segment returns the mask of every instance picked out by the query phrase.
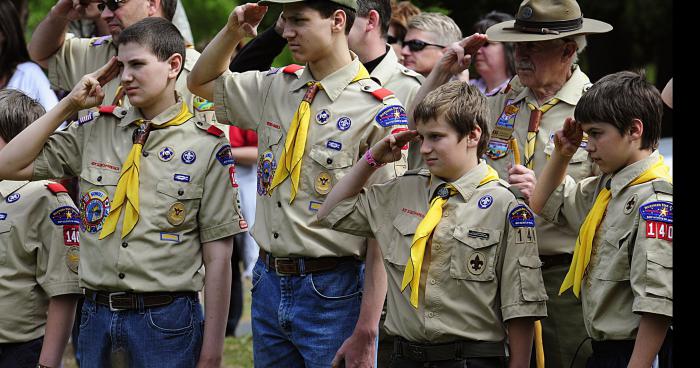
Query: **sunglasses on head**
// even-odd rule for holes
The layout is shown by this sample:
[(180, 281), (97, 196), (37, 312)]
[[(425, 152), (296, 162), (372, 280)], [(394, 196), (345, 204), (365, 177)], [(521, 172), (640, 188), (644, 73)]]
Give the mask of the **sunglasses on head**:
[(387, 43), (392, 45), (400, 42), (400, 40), (396, 37), (391, 35), (387, 35)]
[(120, 6), (120, 4), (126, 2), (126, 0), (102, 0), (97, 6), (100, 12), (104, 11), (105, 7), (109, 9), (111, 10), (109, 11), (116, 11)]
[(409, 50), (413, 52), (422, 51), (425, 47), (429, 46), (433, 46), (442, 48), (446, 47), (441, 45), (428, 43), (424, 41), (416, 39), (412, 40), (406, 41), (401, 42), (402, 47), (407, 46), (408, 46)]

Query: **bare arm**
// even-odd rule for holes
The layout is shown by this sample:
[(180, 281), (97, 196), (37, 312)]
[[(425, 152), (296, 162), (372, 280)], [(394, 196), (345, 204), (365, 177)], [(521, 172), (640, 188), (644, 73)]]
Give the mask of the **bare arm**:
[(233, 156), (237, 163), (245, 165), (252, 165), (256, 164), (257, 160), (257, 147), (253, 146), (246, 146), (244, 147), (232, 147), (231, 150)]
[(49, 303), (46, 327), (39, 363), (51, 367), (59, 367), (61, 363), (63, 354), (65, 348), (72, 329), (76, 309), (78, 294), (68, 294), (66, 295), (61, 295), (50, 298)]
[(232, 271), (231, 266), (231, 259), (233, 247), (233, 236), (202, 244), (205, 273), (204, 300), (205, 314), (204, 333), (202, 345), (197, 367), (220, 367), (223, 354), (226, 322), (228, 315)]
[(206, 47), (188, 76), (188, 89), (195, 94), (212, 101), (214, 97), (214, 81), (227, 70), (236, 47), (243, 38), (248, 35), (253, 36), (257, 35), (257, 27), (267, 10), (267, 6), (259, 6), (253, 3), (249, 3), (235, 7), (231, 13), (225, 26)]
[(508, 321), (507, 326), (510, 345), (510, 358), (508, 368), (525, 368), (529, 367), (532, 344), (534, 333), (534, 321), (530, 318), (516, 318)]
[(660, 315), (644, 313), (641, 318), (639, 328), (636, 339), (634, 349), (628, 367), (633, 368), (647, 368), (651, 366), (655, 357), (659, 351), (666, 335), (670, 322), (670, 318)]
[(555, 150), (537, 179), (537, 183), (529, 203), (530, 207), (535, 213), (540, 214), (552, 192), (562, 183), (566, 175), (566, 169), (571, 158), (578, 148), (583, 136), (583, 132), (580, 127), (573, 118), (567, 118), (562, 129), (557, 131), (554, 136)]
[(85, 14), (85, 9), (89, 2), (88, 0), (59, 0), (53, 7), (33, 32), (31, 40), (27, 47), (30, 56), (32, 60), (44, 68), (48, 68), (48, 59), (55, 54), (64, 43), (66, 30), (70, 22), (81, 18)]
[(33, 171), (33, 163), (51, 134), (58, 128), (62, 122), (80, 110), (98, 105), (105, 96), (100, 86), (110, 81), (118, 72), (119, 68), (116, 62), (116, 57), (113, 57), (107, 64), (93, 73), (84, 76), (71, 92), (54, 107), (36, 121), (30, 125), (8, 143), (0, 152), (0, 179), (23, 180), (31, 179)]

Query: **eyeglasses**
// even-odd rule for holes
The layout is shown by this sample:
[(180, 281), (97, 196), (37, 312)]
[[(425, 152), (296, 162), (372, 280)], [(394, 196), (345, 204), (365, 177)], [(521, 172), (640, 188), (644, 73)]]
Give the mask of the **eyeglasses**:
[(413, 40), (405, 41), (406, 40), (402, 41), (401, 42), (402, 47), (407, 46), (408, 46), (409, 50), (413, 52), (422, 51), (425, 47), (429, 46), (433, 46), (443, 48), (445, 48), (445, 46), (434, 44), (428, 43), (424, 41), (416, 39)]
[(396, 37), (391, 35), (387, 35), (387, 43), (392, 45), (400, 42), (400, 40)]
[(113, 12), (117, 10), (120, 6), (120, 4), (126, 2), (126, 0), (102, 0), (97, 6), (100, 12), (104, 11), (105, 7), (109, 9), (109, 10)]

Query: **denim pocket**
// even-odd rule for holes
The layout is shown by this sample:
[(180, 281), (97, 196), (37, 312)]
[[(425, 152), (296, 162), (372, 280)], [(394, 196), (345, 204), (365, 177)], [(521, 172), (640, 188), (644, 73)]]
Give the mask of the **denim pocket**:
[(257, 260), (255, 264), (253, 269), (252, 270), (252, 280), (251, 294), (256, 290), (258, 285), (262, 279), (263, 276), (265, 272), (264, 268), (266, 268), (264, 264), (261, 260)]
[(194, 325), (194, 311), (191, 299), (188, 297), (178, 297), (169, 305), (161, 307), (150, 308), (148, 311), (148, 322), (151, 327), (157, 331), (168, 334), (183, 334), (192, 330)]
[(332, 271), (308, 275), (313, 292), (322, 299), (331, 300), (337, 300), (348, 299), (356, 296), (362, 292), (362, 280), (360, 273), (362, 269), (361, 264), (356, 262), (346, 262)]
[(95, 309), (96, 307), (94, 302), (90, 300), (86, 299), (83, 303), (81, 310), (80, 321), (80, 327), (81, 329), (85, 328), (93, 317), (95, 313)]

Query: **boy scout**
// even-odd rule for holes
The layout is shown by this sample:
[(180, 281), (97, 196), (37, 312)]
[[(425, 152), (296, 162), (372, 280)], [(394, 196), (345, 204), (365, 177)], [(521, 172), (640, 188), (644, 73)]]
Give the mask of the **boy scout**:
[[(529, 362), (534, 320), (546, 316), (546, 296), (540, 270), (533, 215), (525, 204), (489, 166), (479, 160), (488, 140), (486, 99), (476, 87), (455, 80), (428, 94), (413, 112), (418, 129), (391, 136), (373, 146), (332, 191), (317, 215), (324, 225), (356, 235), (377, 237), (388, 276), (387, 319), (385, 325), (390, 334), (396, 335), (392, 367), (455, 367), (460, 366), (505, 367), (505, 341), (507, 333), (510, 347), (510, 366), (527, 366)], [(361, 189), (368, 177), (380, 166), (397, 158), (401, 147), (417, 134), (422, 138), (421, 152), (430, 170), (412, 171), (395, 180)]]
[[(0, 180), (0, 367), (16, 367), (35, 366), (58, 367), (70, 333), (78, 296), (82, 293), (78, 285), (79, 238), (78, 226), (79, 216), (73, 202), (60, 184), (44, 181), (35, 182)], [(8, 89), (0, 92), (0, 150), (23, 129), (43, 114), (44, 110), (40, 104), (19, 91)]]
[[(109, 61), (117, 52), (121, 34), (125, 28), (146, 17), (161, 17), (169, 21), (173, 19), (177, 6), (177, 0), (109, 0), (99, 1), (98, 7), (101, 12), (102, 19), (108, 24), (111, 35), (102, 37), (88, 38), (77, 38), (65, 32), (71, 20), (80, 18), (85, 11), (85, 4), (89, 0), (59, 0), (46, 17), (37, 27), (28, 46), (28, 50), (32, 60), (48, 70), (49, 79), (54, 87), (68, 91), (72, 89), (84, 75), (93, 72)], [(211, 104), (200, 98), (191, 94), (186, 85), (186, 77), (200, 54), (192, 46), (188, 45), (184, 58), (182, 77), (177, 79), (176, 88), (192, 113), (208, 122), (212, 122), (214, 118), (213, 108)], [(129, 99), (125, 97), (125, 91), (120, 86), (120, 81), (118, 77), (103, 86), (105, 95), (104, 104), (120, 106), (127, 110), (130, 105)], [(87, 112), (83, 111), (81, 117)]]
[[(640, 75), (630, 72), (619, 72), (600, 79), (580, 99), (575, 111), (575, 120), (567, 119), (563, 129), (554, 134), (555, 150), (540, 176), (531, 201), (534, 210), (550, 221), (561, 224), (566, 223), (579, 234), (571, 266), (558, 293), (563, 293), (572, 287), (574, 295), (581, 298), (586, 329), (592, 341), (593, 352), (587, 367), (650, 367), (661, 346), (673, 314), (672, 274), (673, 270), (673, 187), (668, 167), (656, 150), (661, 131), (662, 101), (659, 92)], [(568, 162), (582, 144), (604, 174), (585, 179), (576, 184), (566, 173)], [(588, 136), (587, 142), (582, 140), (584, 131)]]
[[(221, 359), (230, 285), (231, 237), (247, 226), (235, 207), (236, 192), (233, 186), (230, 148), (221, 131), (193, 118), (182, 98), (175, 91), (175, 81), (181, 69), (185, 47), (182, 37), (173, 25), (161, 18), (150, 17), (136, 23), (121, 32), (118, 61), (113, 59), (100, 70), (83, 78), (66, 99), (15, 139), (0, 155), (0, 177), (33, 178), (78, 176), (80, 180), (80, 214), (83, 245), (80, 280), (86, 294), (78, 343), (83, 367), (110, 367), (110, 361), (130, 366), (193, 367), (197, 362), (218, 364)], [(105, 95), (100, 86), (117, 72), (121, 68), (121, 81), (133, 105), (123, 116), (109, 113), (110, 107), (100, 106), (100, 116), (93, 121), (83, 119), (70, 125), (66, 131), (50, 134), (64, 118), (79, 109), (97, 105)], [(196, 294), (205, 283), (206, 320), (202, 323), (202, 311)], [(204, 280), (202, 261), (207, 272)]]
[[(356, 7), (355, 0), (317, 1), (283, 1), (284, 36), (295, 59), (306, 63), (306, 67), (294, 66), (262, 72), (229, 73), (227, 69), (232, 52), (244, 35), (253, 34), (267, 8), (253, 4), (245, 4), (234, 9), (226, 26), (207, 47), (188, 78), (190, 90), (206, 98), (214, 98), (218, 122), (237, 125), (243, 129), (257, 129), (259, 139), (258, 194), (254, 237), (263, 251), (253, 271), (252, 307), (254, 360), (256, 366), (329, 366), (341, 345), (338, 360), (344, 357), (348, 366), (373, 363), (375, 340), (385, 289), (370, 282), (363, 291), (364, 266), (358, 259), (365, 256), (365, 239), (310, 225), (313, 216), (331, 189), (369, 146), (395, 129), (406, 129), (406, 115), (404, 109), (391, 93), (372, 81), (357, 57), (348, 48), (346, 35), (352, 25)], [(372, 278), (375, 272), (384, 273), (381, 263), (370, 254), (367, 258), (367, 279)], [(383, 170), (373, 179), (383, 181), (401, 171), (402, 161)]]

